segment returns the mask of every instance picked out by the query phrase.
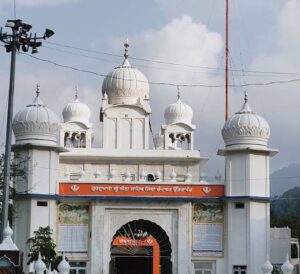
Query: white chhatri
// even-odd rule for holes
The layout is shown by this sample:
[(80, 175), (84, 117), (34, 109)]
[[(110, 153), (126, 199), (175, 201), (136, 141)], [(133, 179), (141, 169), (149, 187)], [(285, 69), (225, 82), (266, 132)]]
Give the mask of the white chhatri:
[(237, 112), (231, 117), (227, 120), (223, 127), (222, 132), (223, 137), (226, 147), (240, 145), (238, 146), (256, 145), (266, 147), (268, 140), (270, 136), (270, 128), (268, 124), (265, 119), (258, 115), (256, 112), (252, 111), (248, 103), (247, 93), (245, 93), (244, 105), (241, 110)]
[(40, 86), (37, 84), (36, 96), (32, 104), (27, 105), (24, 109), (20, 110), (15, 116), (13, 120), (13, 129), (15, 136), (16, 140), (16, 144), (22, 144), (29, 143), (47, 145), (51, 145), (56, 144), (57, 140), (58, 131), (60, 126), (60, 119), (53, 111), (46, 107), (40, 98), (39, 93)]
[(91, 126), (89, 121), (91, 113), (90, 108), (85, 104), (79, 101), (78, 96), (78, 89), (76, 86), (76, 92), (74, 101), (68, 103), (64, 108), (62, 112), (63, 117), (64, 119), (64, 123), (71, 122), (78, 122), (83, 124), (89, 128)]

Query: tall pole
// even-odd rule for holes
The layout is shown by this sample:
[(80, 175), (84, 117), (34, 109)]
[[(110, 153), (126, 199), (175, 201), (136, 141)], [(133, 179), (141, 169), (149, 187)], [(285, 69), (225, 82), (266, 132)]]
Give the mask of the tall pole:
[(37, 53), (37, 48), (43, 44), (39, 41), (50, 37), (55, 33), (51, 30), (47, 29), (42, 37), (37, 37), (35, 33), (32, 39), (32, 34), (28, 35), (28, 33), (32, 26), (24, 23), (19, 19), (14, 20), (7, 20), (6, 27), (11, 28), (12, 32), (11, 34), (5, 33), (2, 32), (2, 28), (0, 28), (0, 41), (3, 42), (7, 52), (11, 52), (10, 77), (9, 83), (8, 106), (7, 118), (6, 133), (6, 140), (3, 173), (3, 183), (2, 204), (1, 227), (0, 236), (1, 242), (3, 237), (3, 231), (6, 227), (8, 223), (9, 194), (10, 181), (11, 169), (10, 171), (11, 159), (11, 145), (12, 133), (13, 111), (14, 90), (15, 78), (16, 54), (17, 50), (19, 51), (21, 47), (23, 51), (26, 52), (31, 48), (32, 50), (32, 54)]
[(226, 49), (225, 47), (226, 54), (226, 58), (225, 75), (225, 120), (229, 119), (228, 118), (229, 112), (229, 0), (226, 0)]
[[(9, 191), (10, 181), (10, 174), (11, 152), (12, 126), (13, 110), (14, 91), (15, 75), (16, 51), (16, 34), (17, 30), (14, 26), (12, 29), (12, 41), (11, 55), (10, 78), (9, 84), (8, 105), (7, 121), (6, 130), (6, 143), (5, 148), (4, 165), (4, 169), (3, 171), (4, 175), (3, 188), (2, 211), (2, 219), (1, 217), (2, 230), (7, 227), (8, 217)], [(1, 237), (2, 240), (2, 234)]]

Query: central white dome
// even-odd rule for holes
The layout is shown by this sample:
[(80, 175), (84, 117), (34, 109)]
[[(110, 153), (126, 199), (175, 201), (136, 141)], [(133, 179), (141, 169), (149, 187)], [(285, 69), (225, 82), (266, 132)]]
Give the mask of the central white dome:
[(105, 77), (102, 86), (102, 95), (108, 94), (108, 104), (138, 104), (145, 100), (149, 100), (149, 83), (147, 79), (143, 73), (136, 68), (130, 65), (128, 58), (128, 48), (129, 46), (128, 41), (124, 43), (125, 49), (125, 59), (122, 65), (117, 67)]
[(178, 100), (174, 103), (169, 105), (166, 109), (164, 114), (165, 122), (167, 125), (177, 123), (183, 123), (188, 125), (192, 125), (193, 112), (192, 108), (188, 105), (182, 102), (178, 96)]

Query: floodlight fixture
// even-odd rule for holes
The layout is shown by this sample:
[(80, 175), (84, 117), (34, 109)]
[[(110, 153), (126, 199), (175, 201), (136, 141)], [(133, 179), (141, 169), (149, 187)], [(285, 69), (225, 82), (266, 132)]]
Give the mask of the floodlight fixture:
[(16, 25), (14, 21), (12, 20), (7, 20), (7, 22), (5, 26), (5, 27), (14, 28)]
[(28, 52), (29, 47), (26, 45), (22, 45), (22, 51), (24, 52)]
[(43, 38), (45, 39), (50, 37), (54, 35), (55, 33), (53, 30), (46, 28)]
[(21, 44), (26, 43), (27, 35), (27, 33), (26, 32), (22, 32), (19, 37), (19, 41)]
[(38, 50), (35, 46), (33, 49), (32, 47), (32, 52), (30, 53), (34, 54), (38, 53)]
[(29, 32), (32, 27), (30, 24), (23, 23), (22, 26), (22, 30), (26, 32)]

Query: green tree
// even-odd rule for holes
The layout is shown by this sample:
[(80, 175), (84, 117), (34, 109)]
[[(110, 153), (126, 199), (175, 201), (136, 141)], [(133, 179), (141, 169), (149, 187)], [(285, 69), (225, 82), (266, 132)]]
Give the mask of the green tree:
[(49, 226), (45, 227), (41, 227), (36, 231), (34, 231), (34, 236), (28, 239), (26, 243), (28, 244), (29, 248), (28, 258), (27, 264), (29, 264), (37, 260), (39, 252), (40, 252), (44, 262), (48, 268), (51, 263), (52, 268), (56, 268), (57, 262), (57, 257), (55, 249), (56, 246), (52, 237), (52, 231)]

